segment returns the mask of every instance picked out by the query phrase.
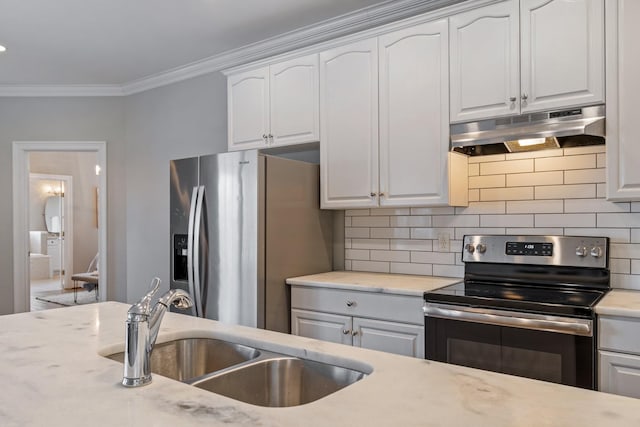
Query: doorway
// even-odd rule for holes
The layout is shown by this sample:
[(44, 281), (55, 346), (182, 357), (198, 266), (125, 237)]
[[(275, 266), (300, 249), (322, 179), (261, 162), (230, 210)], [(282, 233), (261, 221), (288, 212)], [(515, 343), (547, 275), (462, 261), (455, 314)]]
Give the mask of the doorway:
[[(60, 294), (60, 298), (49, 297), (54, 303), (38, 301), (36, 309), (59, 307), (89, 301), (83, 294), (92, 293), (91, 301), (106, 301), (107, 275), (106, 268), (99, 269), (99, 265), (106, 266), (106, 198), (98, 196), (106, 194), (106, 142), (51, 142), (13, 142), (14, 275), (14, 312), (29, 311), (34, 304), (34, 293), (43, 291), (51, 295)], [(31, 288), (33, 272), (39, 275), (38, 288)], [(82, 175), (75, 171), (72, 164), (81, 164)], [(67, 170), (73, 170), (72, 176), (64, 176)], [(39, 192), (40, 199), (32, 197)], [(47, 244), (41, 243), (41, 239), (45, 239)], [(41, 255), (33, 257), (33, 253)]]

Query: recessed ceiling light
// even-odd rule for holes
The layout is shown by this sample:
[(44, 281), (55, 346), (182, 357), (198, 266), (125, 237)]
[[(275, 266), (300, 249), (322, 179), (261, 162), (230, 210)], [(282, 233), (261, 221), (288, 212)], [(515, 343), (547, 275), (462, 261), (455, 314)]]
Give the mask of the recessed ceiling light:
[(0, 45), (0, 52), (5, 52), (6, 50), (6, 48), (4, 46)]

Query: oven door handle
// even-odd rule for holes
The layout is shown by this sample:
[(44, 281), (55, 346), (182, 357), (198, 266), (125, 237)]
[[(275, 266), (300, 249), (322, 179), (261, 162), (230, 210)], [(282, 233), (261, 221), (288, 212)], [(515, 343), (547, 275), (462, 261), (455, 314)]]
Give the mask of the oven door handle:
[(465, 307), (454, 306), (446, 307), (440, 305), (430, 304), (425, 304), (423, 309), (426, 316), (452, 320), (467, 321), (499, 326), (513, 327), (582, 336), (593, 336), (592, 320), (586, 319), (539, 315), (528, 313), (520, 313)]

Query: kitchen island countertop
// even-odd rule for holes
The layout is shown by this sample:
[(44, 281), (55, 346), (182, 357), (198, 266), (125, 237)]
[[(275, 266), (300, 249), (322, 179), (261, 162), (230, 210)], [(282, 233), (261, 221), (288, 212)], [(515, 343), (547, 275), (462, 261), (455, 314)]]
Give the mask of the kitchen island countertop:
[(0, 375), (4, 389), (0, 403), (0, 423), (3, 427), (60, 426), (232, 426), (458, 426), (636, 426), (640, 425), (640, 400), (456, 366), (416, 359), (257, 329), (229, 325), (168, 312), (161, 327), (158, 342), (187, 337), (208, 337), (224, 339), (302, 357), (351, 366), (370, 366), (374, 372), (355, 384), (310, 404), (286, 408), (264, 408), (243, 403), (157, 375), (148, 386), (128, 389), (121, 386), (122, 364), (101, 356), (123, 350), (125, 320), (128, 305), (111, 302), (37, 312), (0, 316)]
[(393, 274), (347, 271), (334, 271), (317, 274), (290, 278), (285, 281), (290, 285), (335, 288), (340, 289), (406, 295), (423, 297), (424, 291), (429, 291), (461, 281), (461, 278)]

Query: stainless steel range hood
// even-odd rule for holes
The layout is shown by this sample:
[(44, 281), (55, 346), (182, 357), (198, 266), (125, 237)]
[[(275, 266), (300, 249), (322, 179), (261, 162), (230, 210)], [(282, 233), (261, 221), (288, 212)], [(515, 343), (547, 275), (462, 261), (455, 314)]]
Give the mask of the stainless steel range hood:
[(604, 144), (605, 128), (605, 105), (599, 105), (586, 107), (535, 113), (524, 115), (456, 124), (450, 126), (451, 150), (470, 155), (483, 155), (527, 151), (575, 146)]

